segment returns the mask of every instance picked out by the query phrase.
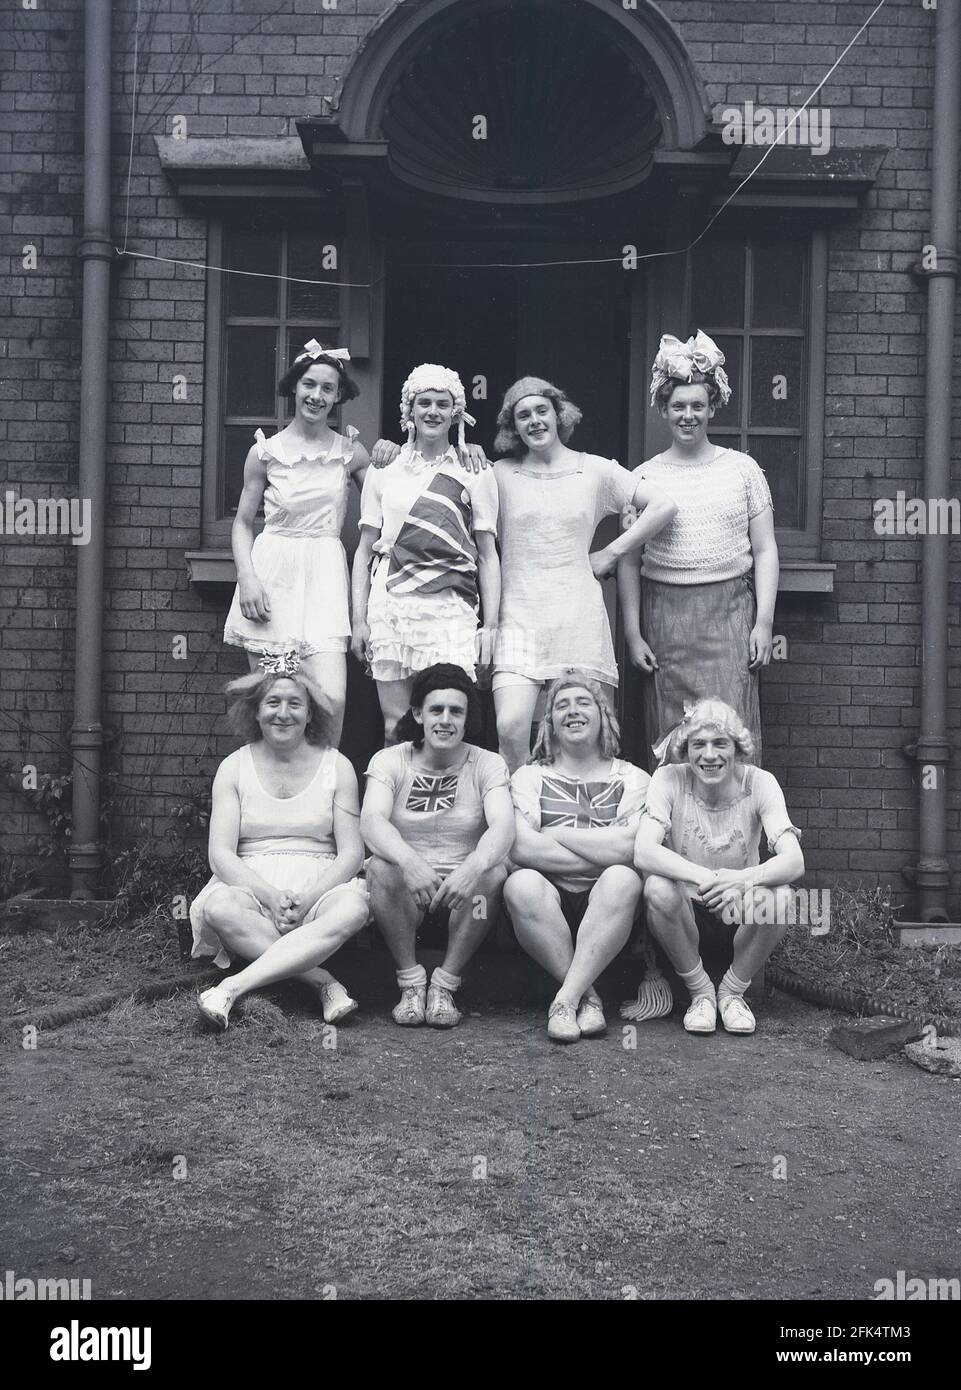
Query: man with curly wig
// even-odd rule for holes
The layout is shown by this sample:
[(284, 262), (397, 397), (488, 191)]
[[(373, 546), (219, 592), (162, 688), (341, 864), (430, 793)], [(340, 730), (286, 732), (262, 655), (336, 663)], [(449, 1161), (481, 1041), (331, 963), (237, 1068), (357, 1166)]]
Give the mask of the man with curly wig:
[(518, 942), (560, 985), (549, 1010), (547, 1032), (552, 1040), (565, 1043), (603, 1034), (607, 1024), (594, 981), (627, 943), (641, 896), (641, 880), (631, 866), (633, 844), (649, 781), (648, 774), (617, 756), (619, 729), (603, 686), (589, 675), (574, 671), (552, 682), (531, 763), (517, 769), (511, 780), (517, 834), (511, 858), (516, 867), (504, 887)]
[[(648, 929), (665, 951), (692, 998), (683, 1023), (688, 1033), (714, 1033), (719, 1012), (726, 1032), (752, 1035), (757, 1022), (743, 995), (793, 920), (793, 884), (805, 871), (798, 830), (790, 820), (781, 788), (772, 774), (754, 765), (754, 741), (739, 713), (721, 701), (710, 697), (688, 707), (680, 724), (654, 749), (662, 762), (651, 778), (635, 844), (634, 864), (645, 877), (643, 892)], [(716, 989), (703, 964), (700, 947), (712, 942), (732, 961)], [(761, 865), (759, 850), (762, 832), (773, 856)]]

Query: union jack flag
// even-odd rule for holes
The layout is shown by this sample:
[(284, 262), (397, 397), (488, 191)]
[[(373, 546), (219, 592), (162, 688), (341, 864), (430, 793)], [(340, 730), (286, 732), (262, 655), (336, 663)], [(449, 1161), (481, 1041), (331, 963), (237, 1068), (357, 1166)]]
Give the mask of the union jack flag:
[(616, 823), (624, 786), (622, 780), (616, 779), (606, 782), (587, 782), (564, 778), (544, 773), (542, 777), (540, 800), (542, 827), (557, 826), (580, 829), (602, 828)]
[(458, 780), (458, 773), (438, 775), (415, 774), (407, 797), (406, 810), (413, 812), (434, 812), (452, 808), (454, 804)]

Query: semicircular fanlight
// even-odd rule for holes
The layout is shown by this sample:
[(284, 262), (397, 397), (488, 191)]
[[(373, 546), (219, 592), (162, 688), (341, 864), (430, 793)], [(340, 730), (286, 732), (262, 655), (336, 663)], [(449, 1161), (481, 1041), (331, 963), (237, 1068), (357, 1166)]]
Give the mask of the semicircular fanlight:
[(391, 164), (399, 176), (421, 186), (462, 196), (468, 192), (513, 200), (525, 195), (582, 198), (639, 182), (647, 174), (662, 131), (657, 109), (643, 76), (624, 50), (603, 36), (576, 3), (547, 7), (536, 0), (458, 22), (419, 51), (390, 93), (382, 122), (383, 137), (389, 142)]

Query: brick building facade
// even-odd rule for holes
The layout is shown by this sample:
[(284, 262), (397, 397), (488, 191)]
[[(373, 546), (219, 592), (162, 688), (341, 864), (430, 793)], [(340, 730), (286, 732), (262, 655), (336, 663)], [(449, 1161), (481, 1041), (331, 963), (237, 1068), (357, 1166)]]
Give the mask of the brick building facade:
[[(287, 346), (328, 332), (351, 349), (363, 395), (341, 416), (368, 442), (395, 431), (401, 368), (433, 359), (489, 381), (489, 400), (477, 400), (478, 436), (490, 449), (497, 394), (521, 368), (554, 375), (585, 409), (582, 445), (634, 465), (663, 444), (646, 402), (647, 371), (659, 333), (708, 329), (734, 361), (735, 406), (712, 433), (740, 441), (767, 468), (775, 493), (784, 572), (775, 628), (786, 644), (762, 680), (766, 764), (779, 778), (803, 835), (810, 882), (892, 883), (912, 914), (913, 888), (901, 871), (919, 859), (919, 764), (904, 752), (920, 728), (921, 540), (876, 534), (873, 501), (923, 495), (926, 283), (915, 271), (930, 235), (935, 14), (920, 0), (889, 0), (818, 96), (831, 120), (831, 150), (777, 149), (689, 254), (645, 262), (644, 255), (691, 242), (765, 151), (724, 142), (725, 109), (800, 107), (875, 6), (810, 0), (516, 1), (510, 14), (498, 0), (143, 0), (113, 4), (111, 240), (122, 249), (111, 270), (103, 679), (104, 769), (115, 774), (117, 838), (158, 833), (186, 787), (209, 777), (231, 744), (222, 722), (222, 686), (244, 663), (220, 638), (230, 590), (227, 531), (237, 465), (255, 424), (282, 420), (271, 386)], [(0, 370), (4, 486), (19, 497), (76, 496), (80, 419), (81, 262), (76, 255), (83, 230), (83, 7), (78, 0), (41, 0), (36, 9), (8, 9), (0, 115), (0, 155), (11, 195), (1, 216), (3, 360)], [(70, 768), (77, 548), (63, 537), (8, 533), (0, 592), (0, 760), (60, 774)], [(360, 765), (378, 738), (374, 693), (352, 669), (345, 748)], [(3, 788), (0, 807), (5, 852), (26, 853), (45, 824), (22, 793)], [(948, 730), (956, 741), (961, 703), (958, 538), (951, 539)], [(961, 918), (961, 783), (948, 792), (949, 916)], [(615, 260), (633, 245), (639, 264), (500, 273), (481, 268), (502, 261)], [(636, 677), (625, 678), (622, 700), (627, 748), (637, 756)], [(763, 399), (762, 386), (783, 368), (788, 388), (783, 410)], [(953, 403), (952, 495), (959, 494), (961, 413)], [(529, 83), (510, 38), (531, 35)], [(256, 270), (259, 277), (230, 276), (183, 262)], [(512, 150), (507, 175), (496, 143), (505, 125)], [(473, 139), (477, 114), (488, 117), (487, 145)], [(303, 285), (331, 277), (350, 289)]]

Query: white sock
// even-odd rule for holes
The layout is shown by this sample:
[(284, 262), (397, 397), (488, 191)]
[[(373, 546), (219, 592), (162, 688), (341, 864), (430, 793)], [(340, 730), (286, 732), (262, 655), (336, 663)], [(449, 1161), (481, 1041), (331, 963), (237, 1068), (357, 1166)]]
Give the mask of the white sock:
[(742, 981), (735, 973), (732, 966), (725, 973), (718, 987), (718, 997), (731, 995), (742, 997), (752, 981)]
[(438, 987), (452, 993), (457, 990), (462, 982), (462, 977), (451, 973), (438, 966), (433, 970), (430, 983), (432, 987)]
[(707, 997), (713, 1000), (716, 998), (713, 984), (703, 965), (701, 958), (699, 957), (696, 966), (688, 972), (677, 972), (680, 979), (684, 982), (690, 993), (692, 1002), (701, 997)]
[(397, 986), (402, 990), (409, 987), (425, 988), (427, 981), (426, 971), (423, 965), (419, 964), (412, 967), (396, 971)]

